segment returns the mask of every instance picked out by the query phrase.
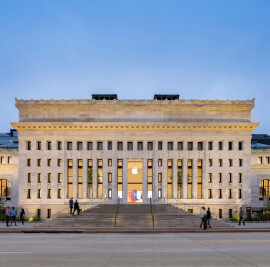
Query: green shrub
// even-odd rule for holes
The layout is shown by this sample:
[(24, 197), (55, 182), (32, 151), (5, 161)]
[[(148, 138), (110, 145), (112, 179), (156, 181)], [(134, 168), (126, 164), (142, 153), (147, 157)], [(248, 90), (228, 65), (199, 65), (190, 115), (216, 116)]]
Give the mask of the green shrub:
[(234, 221), (239, 221), (239, 216), (233, 216), (231, 220)]
[(38, 221), (40, 221), (40, 217), (36, 216), (32, 216), (29, 218), (29, 222)]

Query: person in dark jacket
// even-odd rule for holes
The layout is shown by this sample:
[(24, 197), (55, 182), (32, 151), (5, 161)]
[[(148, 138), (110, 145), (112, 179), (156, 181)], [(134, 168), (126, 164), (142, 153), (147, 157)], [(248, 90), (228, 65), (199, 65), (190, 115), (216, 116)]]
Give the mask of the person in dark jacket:
[(22, 209), (20, 213), (20, 220), (22, 224), (23, 226), (24, 224), (24, 222), (25, 212), (23, 208)]
[(77, 200), (76, 200), (74, 204), (73, 215), (73, 217), (76, 210), (77, 210), (77, 214), (79, 215), (80, 213), (79, 204)]
[(211, 216), (211, 212), (209, 207), (206, 213), (207, 225), (209, 228), (212, 228), (210, 224)]
[(70, 213), (71, 214), (72, 214), (73, 206), (73, 198), (71, 197), (69, 201)]

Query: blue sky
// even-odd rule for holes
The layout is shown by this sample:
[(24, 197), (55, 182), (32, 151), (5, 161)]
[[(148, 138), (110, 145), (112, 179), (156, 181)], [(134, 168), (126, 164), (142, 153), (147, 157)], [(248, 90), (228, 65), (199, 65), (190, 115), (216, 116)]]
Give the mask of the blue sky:
[(0, 109), (1, 115), (0, 132), (8, 131), (10, 127), (9, 121), (18, 121), (18, 113), (14, 105), (14, 98), (25, 99), (90, 99), (92, 93), (117, 93), (120, 99), (151, 99), (155, 93), (178, 93), (182, 99), (256, 99), (255, 108), (252, 113), (252, 121), (261, 122), (255, 133), (270, 133), (270, 28), (270, 1), (226, 0), (193, 0), (154, 0), (120, 0), (72, 0), (38, 1), (0, 0)]

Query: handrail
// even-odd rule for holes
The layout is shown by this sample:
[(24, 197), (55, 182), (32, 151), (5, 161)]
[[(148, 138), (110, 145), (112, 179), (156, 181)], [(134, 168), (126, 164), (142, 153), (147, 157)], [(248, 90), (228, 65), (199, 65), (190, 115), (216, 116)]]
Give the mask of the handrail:
[(155, 225), (154, 218), (154, 211), (152, 203), (152, 198), (150, 198), (150, 209), (152, 217), (152, 221), (153, 229)]
[(120, 200), (120, 198), (118, 198), (116, 207), (115, 218), (115, 228), (116, 226), (117, 219), (119, 206)]

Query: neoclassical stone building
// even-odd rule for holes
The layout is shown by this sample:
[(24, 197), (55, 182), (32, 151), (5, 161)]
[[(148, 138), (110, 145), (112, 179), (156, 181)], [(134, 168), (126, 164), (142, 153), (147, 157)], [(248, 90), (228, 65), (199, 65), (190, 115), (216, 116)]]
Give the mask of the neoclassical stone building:
[(61, 210), (70, 197), (78, 198), (81, 203), (94, 199), (104, 199), (111, 203), (116, 203), (119, 197), (121, 203), (136, 202), (149, 203), (150, 198), (156, 202), (173, 202), (179, 198), (179, 206), (182, 201), (191, 205), (208, 205), (225, 215), (225, 208), (251, 204), (251, 133), (258, 124), (251, 122), (251, 111), (254, 106), (254, 100), (240, 101), (179, 100), (175, 97), (163, 100), (165, 96), (159, 96), (154, 100), (118, 100), (113, 97), (109, 100), (16, 100), (16, 106), (19, 111), (19, 122), (12, 124), (19, 132), (19, 204), (32, 212), (44, 209), (51, 213)]
[[(69, 198), (78, 199), (81, 204), (87, 205), (93, 202), (117, 203), (118, 199), (122, 203), (149, 203), (150, 197), (154, 203), (173, 203), (197, 213), (202, 206), (210, 207), (217, 217), (228, 218), (241, 206), (262, 206), (262, 195), (269, 195), (266, 182), (261, 182), (270, 178), (270, 151), (268, 147), (251, 149), (251, 133), (259, 124), (251, 121), (251, 111), (254, 106), (254, 100), (237, 101), (227, 100), (179, 100), (177, 96), (156, 95), (153, 100), (117, 100), (117, 95), (94, 95), (92, 100), (16, 100), (16, 106), (19, 111), (19, 122), (11, 124), (19, 133), (18, 159), (14, 153), (14, 163), (18, 162), (18, 175), (14, 174), (14, 178), (11, 188), (11, 199), (18, 202), (18, 207), (24, 207), (28, 214), (49, 217), (67, 207)], [(263, 158), (262, 164), (258, 164), (259, 157)]]

